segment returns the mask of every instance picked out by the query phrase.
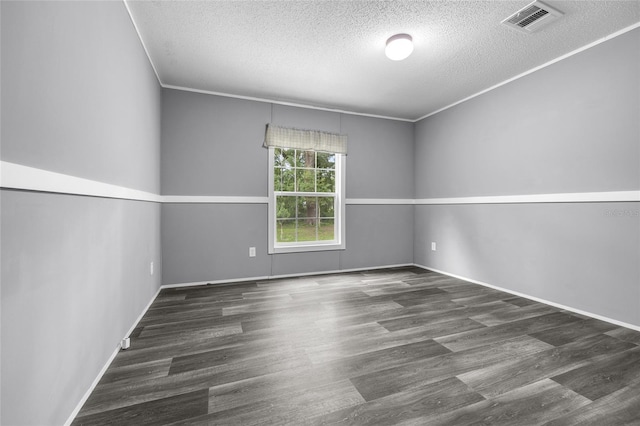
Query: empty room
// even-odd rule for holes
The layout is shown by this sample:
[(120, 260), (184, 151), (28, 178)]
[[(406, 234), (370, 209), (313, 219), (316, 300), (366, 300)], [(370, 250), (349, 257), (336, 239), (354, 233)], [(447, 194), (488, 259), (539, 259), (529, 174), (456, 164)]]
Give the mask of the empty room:
[(1, 312), (0, 424), (5, 425), (425, 425), (640, 425), (640, 1), (465, 1), (4, 1), (0, 2), (0, 204)]

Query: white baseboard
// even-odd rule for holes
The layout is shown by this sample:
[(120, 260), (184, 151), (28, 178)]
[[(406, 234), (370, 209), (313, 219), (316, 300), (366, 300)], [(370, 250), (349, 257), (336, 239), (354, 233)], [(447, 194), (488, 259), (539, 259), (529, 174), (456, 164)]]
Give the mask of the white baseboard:
[(278, 275), (270, 276), (269, 279), (277, 279), (299, 277), (309, 276), (324, 275), (344, 273), (357, 272), (383, 269), (405, 267), (409, 266), (413, 266), (413, 263), (407, 263), (405, 264), (400, 264), (380, 266), (368, 267), (346, 269), (326, 271), (316, 272), (302, 273), (290, 274)]
[(624, 322), (593, 313), (585, 311), (540, 298), (504, 288), (455, 274), (418, 264), (414, 264), (414, 266), (466, 281), (471, 283), (480, 285), (534, 301), (579, 314), (620, 326), (638, 331), (640, 331), (640, 326)]
[(323, 275), (354, 272), (403, 267), (414, 266), (413, 263), (400, 264), (380, 266), (346, 269), (325, 271), (302, 273), (250, 277), (234, 279), (230, 279), (214, 280), (193, 282), (169, 284), (165, 284), (160, 288), (176, 288), (196, 286), (210, 285), (256, 281), (273, 280), (278, 279), (298, 277)]
[(267, 276), (261, 276), (259, 277), (253, 277), (230, 279), (216, 280), (208, 281), (188, 282), (182, 283), (166, 284), (162, 285), (162, 289), (178, 288), (187, 287), (202, 286), (220, 284), (249, 282), (259, 280), (265, 280), (270, 278)]
[[(73, 421), (91, 394), (95, 389), (97, 385), (102, 378), (120, 350), (120, 342), (118, 342), (117, 346), (109, 357), (104, 365), (90, 386), (76, 406), (64, 424), (64, 426), (70, 426)], [(162, 289), (161, 286), (152, 297), (146, 306), (123, 337), (127, 337), (131, 334), (157, 297)]]

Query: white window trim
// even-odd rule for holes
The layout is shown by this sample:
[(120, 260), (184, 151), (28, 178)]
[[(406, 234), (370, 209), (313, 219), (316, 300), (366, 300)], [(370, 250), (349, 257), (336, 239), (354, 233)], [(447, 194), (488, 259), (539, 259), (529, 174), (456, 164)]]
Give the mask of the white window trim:
[(336, 231), (337, 240), (331, 241), (320, 241), (293, 243), (283, 243), (276, 245), (275, 231), (276, 211), (276, 193), (274, 190), (274, 147), (269, 147), (269, 172), (268, 189), (269, 193), (268, 216), (268, 254), (292, 253), (337, 250), (343, 250), (346, 248), (345, 239), (345, 191), (346, 187), (345, 183), (346, 155), (340, 154), (335, 154), (336, 158), (336, 193), (335, 198), (336, 198), (334, 211), (337, 213), (334, 224)]

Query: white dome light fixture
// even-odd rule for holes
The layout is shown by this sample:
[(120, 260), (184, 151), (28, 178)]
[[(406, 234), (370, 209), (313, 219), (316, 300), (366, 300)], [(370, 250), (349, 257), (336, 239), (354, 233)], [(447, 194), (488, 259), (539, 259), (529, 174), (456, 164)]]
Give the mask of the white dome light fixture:
[(396, 34), (388, 39), (386, 43), (385, 53), (388, 58), (395, 61), (405, 60), (413, 51), (414, 47), (413, 46), (412, 37), (407, 34)]

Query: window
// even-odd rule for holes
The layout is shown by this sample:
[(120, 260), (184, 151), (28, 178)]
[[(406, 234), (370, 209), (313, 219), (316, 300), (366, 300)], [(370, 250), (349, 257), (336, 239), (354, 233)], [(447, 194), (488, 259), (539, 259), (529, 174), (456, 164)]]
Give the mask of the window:
[(344, 249), (344, 170), (345, 158), (342, 154), (304, 149), (269, 147), (270, 184), (269, 189), (269, 243), (270, 253), (280, 253), (306, 251)]

